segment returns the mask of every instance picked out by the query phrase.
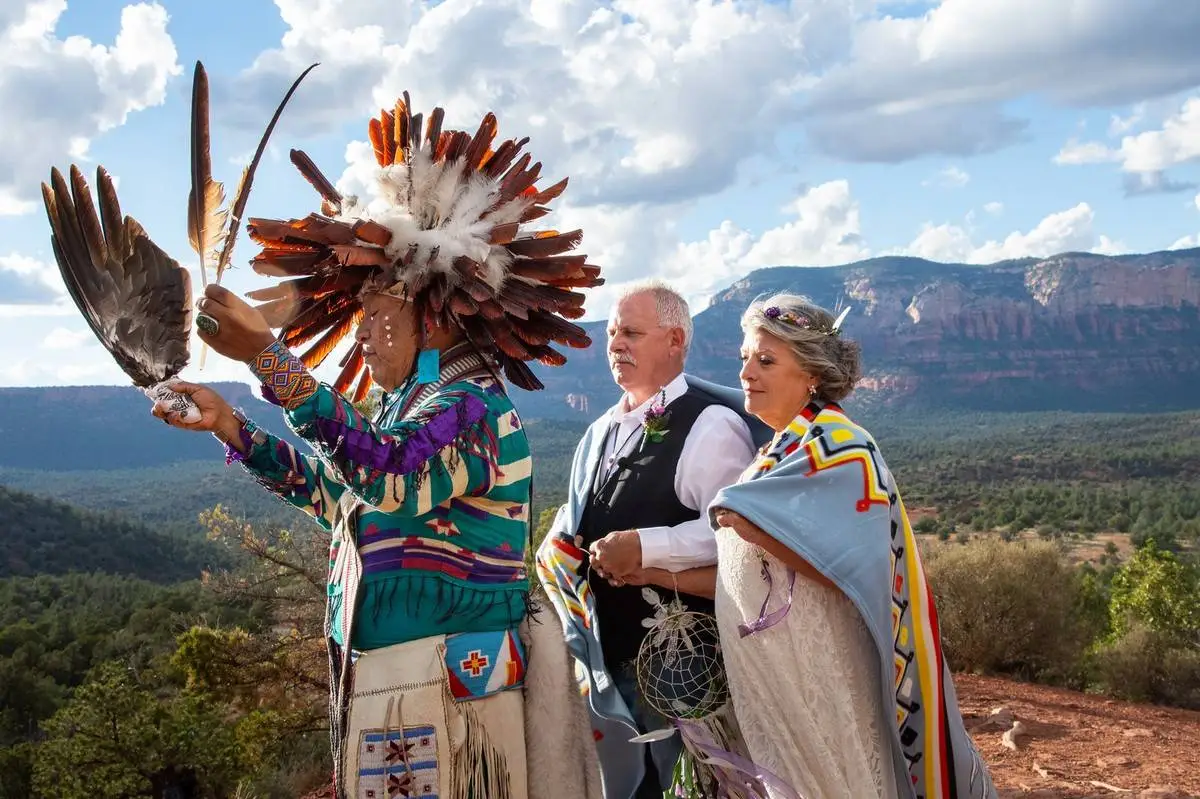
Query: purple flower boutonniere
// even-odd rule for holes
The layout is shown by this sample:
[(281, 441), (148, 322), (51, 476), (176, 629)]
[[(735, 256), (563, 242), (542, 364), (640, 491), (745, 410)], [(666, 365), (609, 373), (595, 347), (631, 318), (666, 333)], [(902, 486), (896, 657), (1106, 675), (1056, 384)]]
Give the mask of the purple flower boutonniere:
[(660, 443), (669, 431), (670, 412), (666, 409), (665, 396), (665, 389), (660, 394), (657, 401), (651, 404), (644, 413), (643, 422), (644, 435), (649, 443)]

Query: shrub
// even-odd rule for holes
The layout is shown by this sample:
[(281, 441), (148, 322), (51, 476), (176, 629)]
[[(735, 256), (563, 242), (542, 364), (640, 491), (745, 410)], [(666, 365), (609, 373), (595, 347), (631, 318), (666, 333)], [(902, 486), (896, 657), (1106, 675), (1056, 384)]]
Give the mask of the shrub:
[(938, 524), (937, 518), (933, 516), (924, 516), (913, 524), (913, 531), (919, 534), (926, 534), (934, 532), (937, 528)]
[(979, 538), (964, 546), (931, 550), (926, 557), (928, 576), (936, 599), (944, 648), (953, 667), (974, 671), (1011, 673), (1022, 677), (1060, 681), (1077, 679), (1089, 636), (1087, 626), (1075, 613), (1080, 605), (1080, 576), (1055, 545), (1047, 542), (1005, 543), (993, 538)]
[(1094, 687), (1112, 695), (1136, 701), (1158, 702), (1200, 710), (1200, 651), (1193, 647), (1181, 647), (1166, 634), (1154, 631), (1141, 622), (1133, 622), (1117, 637), (1097, 646), (1089, 656), (1089, 671)]

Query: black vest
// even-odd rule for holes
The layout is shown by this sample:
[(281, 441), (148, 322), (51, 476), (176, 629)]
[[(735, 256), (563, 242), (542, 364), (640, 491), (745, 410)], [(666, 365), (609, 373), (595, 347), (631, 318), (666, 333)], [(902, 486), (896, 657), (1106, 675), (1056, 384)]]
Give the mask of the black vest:
[[(639, 432), (640, 442), (634, 450), (620, 458), (605, 479), (603, 458), (596, 464), (591, 490), (579, 524), (585, 550), (590, 544), (611, 532), (652, 526), (672, 526), (699, 518), (708, 509), (692, 510), (681, 503), (675, 489), (676, 470), (687, 436), (702, 411), (714, 402), (709, 396), (690, 390), (669, 404), (668, 432), (660, 442), (650, 442)], [(585, 571), (595, 600), (598, 623), (606, 666), (613, 675), (629, 671), (648, 629), (641, 621), (655, 616), (655, 608), (644, 599), (642, 586), (615, 587), (589, 570)], [(688, 610), (714, 613), (714, 601), (680, 592), (679, 597)], [(673, 590), (650, 585), (665, 605), (673, 599)], [(609, 437), (619, 433), (610, 428)]]

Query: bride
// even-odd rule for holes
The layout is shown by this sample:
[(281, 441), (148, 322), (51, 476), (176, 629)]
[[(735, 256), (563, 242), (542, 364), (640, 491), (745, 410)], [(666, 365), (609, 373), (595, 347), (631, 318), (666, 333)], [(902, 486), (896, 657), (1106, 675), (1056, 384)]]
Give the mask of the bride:
[(849, 394), (860, 375), (859, 347), (842, 335), (831, 313), (798, 296), (782, 294), (752, 305), (744, 314), (741, 381), (747, 410), (775, 430), (775, 436), (736, 484), (720, 491), (709, 509), (718, 534), (716, 613), (735, 714), (753, 763), (779, 777), (793, 792), (809, 799), (820, 797), (952, 797), (994, 799), (997, 792), (961, 721), (950, 672), (943, 660), (936, 612), (897, 486), (870, 435), (846, 416), (836, 402)]

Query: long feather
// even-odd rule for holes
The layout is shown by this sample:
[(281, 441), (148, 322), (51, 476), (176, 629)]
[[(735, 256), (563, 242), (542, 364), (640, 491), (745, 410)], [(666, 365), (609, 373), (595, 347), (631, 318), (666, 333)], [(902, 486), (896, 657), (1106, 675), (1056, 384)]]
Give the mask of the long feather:
[(224, 244), (216, 265), (215, 282), (219, 284), (224, 270), (229, 265), (241, 220), (249, 195), (255, 172), (272, 134), (285, 108), (302, 81), (320, 62), (312, 64), (297, 77), (277, 107), (260, 140), (251, 161), (244, 170), (235, 193), (228, 219), (228, 227), (224, 237)]
[(292, 162), (305, 178), (318, 192), (324, 200), (340, 211), (343, 198), (334, 185), (320, 170), (308, 155), (300, 150), (292, 149), (289, 154)]
[(309, 349), (301, 355), (301, 361), (310, 369), (316, 368), (324, 361), (337, 345), (359, 322), (363, 312), (359, 310), (348, 310), (342, 318), (337, 320), (333, 326)]
[(222, 209), (224, 201), (224, 189), (222, 184), (213, 180), (211, 170), (211, 161), (208, 78), (202, 63), (198, 61), (195, 67), (193, 85), (191, 131), (191, 187), (189, 195), (187, 224), (190, 244), (198, 254), (202, 284), (207, 285), (207, 258), (214, 253), (219, 245), (225, 219)]

